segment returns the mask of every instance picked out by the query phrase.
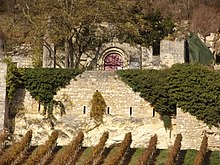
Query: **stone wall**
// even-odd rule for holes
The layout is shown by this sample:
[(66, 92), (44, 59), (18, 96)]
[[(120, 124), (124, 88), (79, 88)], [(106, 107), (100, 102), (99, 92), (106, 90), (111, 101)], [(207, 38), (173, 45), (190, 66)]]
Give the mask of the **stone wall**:
[(19, 68), (29, 68), (33, 67), (32, 63), (32, 59), (30, 57), (18, 56), (12, 56), (12, 62), (14, 62), (17, 66)]
[[(122, 141), (126, 132), (132, 132), (133, 138), (132, 147), (145, 147), (151, 136), (157, 134), (159, 139), (158, 146), (160, 148), (166, 148), (172, 144), (175, 137), (175, 133), (166, 130), (160, 118), (159, 114), (155, 113), (153, 117), (153, 109), (150, 104), (140, 97), (138, 93), (133, 92), (131, 88), (120, 80), (120, 79), (114, 72), (96, 71), (87, 71), (70, 81), (69, 85), (59, 91), (55, 97), (56, 100), (62, 101), (65, 107), (66, 114), (62, 118), (59, 114), (59, 107), (54, 112), (57, 121), (53, 123), (53, 129), (57, 129), (61, 131), (61, 135), (58, 141), (58, 145), (66, 145), (77, 133), (77, 131), (82, 130), (85, 134), (84, 146), (88, 146), (95, 145), (104, 131), (109, 131), (110, 137), (107, 143), (108, 146)], [(27, 130), (32, 129), (34, 133), (32, 144), (43, 144), (44, 142), (52, 131), (50, 122), (48, 122), (42, 114), (42, 109), (38, 112), (38, 103), (30, 96), (29, 92), (20, 91), (17, 95), (17, 100), (13, 101), (21, 106), (20, 111), (17, 115), (15, 121), (15, 132), (14, 132), (16, 139), (19, 139)], [(106, 101), (108, 107), (105, 115), (103, 124), (96, 126), (94, 122), (90, 118), (89, 114), (90, 110), (90, 102), (94, 93), (97, 89), (100, 92)]]
[(6, 90), (6, 81), (7, 65), (5, 64), (0, 62), (0, 130), (4, 128), (5, 111), (5, 106)]
[(214, 127), (210, 128), (202, 121), (197, 120), (196, 117), (193, 116), (188, 113), (184, 113), (181, 109), (178, 108), (177, 113), (177, 119), (176, 123), (177, 123), (176, 127), (177, 133), (181, 133), (183, 136), (182, 145), (182, 149), (199, 149), (202, 139), (205, 133), (208, 137), (208, 148), (212, 150), (220, 150), (220, 128), (218, 128)]
[[(84, 146), (91, 146), (96, 144), (104, 131), (109, 131), (110, 136), (107, 142), (107, 146), (121, 142), (127, 132), (132, 132), (132, 147), (146, 147), (151, 136), (157, 134), (159, 140), (157, 147), (161, 149), (165, 149), (172, 145), (178, 132), (183, 135), (182, 149), (198, 149), (201, 143), (201, 140), (205, 132), (209, 138), (209, 143), (208, 147), (213, 150), (219, 150), (220, 130), (214, 127), (210, 129), (201, 121), (196, 120), (196, 118), (178, 109), (176, 119), (172, 119), (173, 127), (172, 131), (165, 129), (163, 123), (160, 119), (160, 115), (156, 113), (154, 116), (153, 109), (149, 103), (140, 97), (138, 93), (133, 92), (131, 88), (123, 82), (120, 79), (114, 72), (98, 71), (87, 71), (72, 80), (69, 85), (64, 88), (60, 89), (55, 97), (56, 101), (60, 101), (64, 104), (66, 113), (63, 117), (59, 115), (60, 110), (56, 107), (54, 113), (57, 120), (52, 123), (42, 114), (42, 109), (38, 111), (39, 105), (35, 100), (31, 98), (29, 92), (20, 90), (17, 94), (17, 100), (14, 100), (17, 105), (21, 106), (20, 111), (17, 115), (15, 121), (15, 130), (14, 134), (16, 139), (19, 140), (26, 132), (28, 130), (32, 129), (34, 132), (32, 144), (36, 145), (44, 143), (48, 136), (52, 131), (54, 129), (60, 130), (60, 136), (58, 140), (59, 145), (67, 145), (73, 137), (75, 137), (78, 131), (82, 130), (85, 134)], [(90, 111), (90, 103), (92, 96), (97, 89), (100, 92), (104, 98), (108, 107), (104, 116), (104, 122), (100, 125), (96, 125), (94, 121), (90, 119), (89, 113)]]
[(162, 40), (160, 46), (160, 60), (163, 65), (170, 67), (174, 64), (179, 63), (185, 63), (184, 56), (184, 44), (185, 40), (176, 40), (172, 41), (168, 40)]
[[(126, 117), (152, 117), (153, 109), (150, 104), (140, 97), (138, 93), (133, 92), (131, 88), (120, 80), (118, 76), (115, 72), (97, 71), (85, 71), (84, 73), (71, 80), (70, 84), (64, 88), (60, 89), (55, 97), (55, 100), (60, 101), (64, 104), (67, 114), (82, 114), (87, 115), (90, 111), (90, 102), (95, 91), (97, 90), (101, 93), (105, 100), (108, 108), (107, 107), (106, 113), (109, 113), (109, 115), (122, 115)], [(16, 104), (27, 110), (28, 113), (38, 113), (38, 103), (30, 96), (29, 92), (20, 91), (15, 100), (14, 99), (14, 104)], [(59, 108), (57, 108), (56, 111), (59, 112)], [(23, 96), (25, 97), (18, 97)]]
[[(87, 114), (90, 110), (90, 102), (95, 91), (97, 90), (101, 93), (105, 100), (111, 115), (123, 115), (129, 117), (152, 117), (152, 107), (145, 100), (140, 97), (138, 93), (133, 92), (131, 88), (122, 82), (115, 72), (95, 71), (86, 71), (81, 75), (76, 78), (76, 80), (72, 80), (67, 87), (60, 90), (55, 98), (65, 103), (66, 101), (72, 103), (71, 109), (67, 110), (72, 113), (82, 114), (85, 108)], [(69, 97), (69, 100), (66, 98)]]

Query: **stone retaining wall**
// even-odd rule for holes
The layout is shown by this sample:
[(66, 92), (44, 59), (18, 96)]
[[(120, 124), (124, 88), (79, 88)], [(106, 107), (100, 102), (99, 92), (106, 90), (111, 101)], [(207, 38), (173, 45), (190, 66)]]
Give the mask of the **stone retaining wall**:
[[(199, 149), (200, 143), (205, 132), (208, 135), (209, 139), (208, 147), (213, 150), (220, 150), (220, 130), (214, 127), (210, 129), (201, 121), (195, 120), (197, 119), (187, 113), (183, 113), (182, 110), (178, 109), (176, 119), (172, 119), (173, 127), (172, 131), (165, 129), (163, 123), (160, 119), (159, 114), (155, 113), (154, 117), (153, 109), (150, 104), (140, 97), (138, 93), (133, 92), (131, 88), (123, 82), (120, 79), (114, 72), (94, 71), (87, 71), (71, 80), (70, 84), (60, 90), (55, 97), (56, 100), (63, 102), (66, 111), (65, 115), (61, 117), (59, 114), (59, 108), (56, 108), (54, 113), (57, 121), (51, 124), (42, 114), (42, 109), (38, 112), (39, 105), (30, 95), (27, 91), (21, 91), (17, 93), (18, 99), (14, 101), (20, 105), (22, 110), (17, 115), (15, 121), (15, 136), (17, 140), (24, 135), (28, 129), (32, 129), (34, 132), (32, 144), (36, 145), (44, 143), (48, 136), (52, 132), (51, 128), (60, 130), (61, 134), (57, 144), (64, 145), (68, 144), (77, 133), (78, 131), (82, 130), (85, 134), (84, 146), (94, 146), (104, 131), (109, 131), (110, 135), (107, 145), (118, 143), (123, 140), (124, 136), (127, 132), (132, 132), (132, 147), (146, 147), (151, 136), (157, 133), (158, 139), (158, 148), (163, 149), (167, 148), (173, 144), (177, 133), (181, 133), (183, 136), (182, 149)], [(90, 103), (92, 96), (97, 89), (100, 92), (104, 98), (108, 106), (103, 124), (96, 126), (89, 116), (90, 108)]]
[(177, 113), (177, 118), (176, 116), (177, 122), (176, 129), (177, 127), (177, 133), (181, 133), (183, 136), (182, 145), (182, 149), (199, 149), (202, 139), (205, 133), (208, 137), (208, 148), (212, 150), (220, 150), (220, 128), (212, 127), (210, 128), (202, 121), (197, 120), (195, 116), (193, 116), (188, 113), (184, 113), (181, 109), (178, 108)]

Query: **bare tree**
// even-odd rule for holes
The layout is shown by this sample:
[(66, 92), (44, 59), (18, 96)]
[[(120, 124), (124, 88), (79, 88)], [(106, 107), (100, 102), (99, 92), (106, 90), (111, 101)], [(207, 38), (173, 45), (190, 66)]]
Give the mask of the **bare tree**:
[(196, 32), (197, 32), (203, 35), (203, 36), (207, 36), (208, 35), (212, 32), (216, 32), (219, 30), (220, 26), (220, 12), (216, 7), (212, 6), (204, 5), (202, 4), (195, 8), (190, 19), (190, 30)]

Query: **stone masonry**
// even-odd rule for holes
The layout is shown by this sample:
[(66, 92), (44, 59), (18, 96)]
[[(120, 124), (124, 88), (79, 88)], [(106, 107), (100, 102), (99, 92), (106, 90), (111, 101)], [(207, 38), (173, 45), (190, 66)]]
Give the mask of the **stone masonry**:
[[(215, 128), (209, 129), (202, 121), (198, 121), (195, 117), (183, 112), (179, 108), (177, 111), (176, 119), (172, 119), (173, 127), (172, 131), (165, 129), (158, 113), (153, 114), (153, 109), (147, 101), (140, 97), (138, 93), (133, 92), (131, 88), (127, 85), (117, 76), (115, 72), (97, 71), (87, 71), (73, 79), (65, 88), (60, 89), (55, 97), (56, 101), (60, 101), (64, 104), (66, 113), (63, 117), (59, 115), (59, 107), (54, 112), (55, 116), (57, 120), (54, 124), (53, 128), (61, 131), (61, 135), (58, 141), (58, 145), (65, 145), (69, 143), (79, 130), (82, 130), (85, 134), (84, 146), (94, 146), (104, 131), (109, 131), (110, 136), (107, 142), (107, 146), (121, 142), (124, 136), (128, 132), (132, 132), (132, 147), (145, 147), (151, 136), (157, 133), (158, 139), (158, 143), (157, 147), (162, 149), (167, 148), (173, 144), (177, 133), (182, 133), (183, 137), (182, 149), (199, 149), (200, 143), (205, 132), (208, 135), (209, 139), (208, 147), (213, 150), (219, 150), (219, 136), (220, 132), (219, 128)], [(34, 132), (32, 144), (36, 145), (44, 143), (50, 133), (52, 132), (50, 123), (45, 120), (45, 116), (42, 115), (42, 110), (38, 111), (39, 104), (30, 96), (29, 92), (22, 91), (23, 98), (18, 94), (17, 100), (14, 101), (21, 104), (23, 110), (18, 113), (15, 120), (15, 130), (14, 134), (17, 140), (25, 134), (27, 130), (32, 129)], [(104, 116), (104, 123), (98, 126), (89, 118), (90, 107), (90, 103), (92, 96), (97, 89), (100, 92), (106, 101), (108, 107)]]
[[(64, 104), (67, 114), (89, 114), (90, 110), (90, 102), (95, 91), (97, 90), (101, 93), (105, 100), (108, 107), (106, 111), (110, 115), (122, 115), (126, 117), (152, 117), (153, 109), (150, 104), (140, 97), (138, 93), (133, 92), (129, 86), (122, 82), (118, 76), (115, 72), (97, 71), (85, 71), (84, 73), (71, 80), (70, 84), (64, 88), (60, 89), (55, 97), (55, 100), (60, 101)], [(29, 92), (26, 92), (24, 98), (18, 97), (14, 101), (16, 105), (22, 102), (23, 108), (32, 113), (38, 113), (38, 103), (30, 96)]]
[[(119, 143), (127, 132), (132, 132), (133, 142), (132, 147), (145, 147), (151, 136), (157, 134), (159, 139), (158, 146), (160, 148), (166, 148), (172, 144), (175, 138), (175, 134), (165, 129), (158, 113), (153, 114), (153, 107), (146, 101), (140, 97), (138, 93), (133, 92), (131, 88), (119, 79), (115, 72), (97, 71), (87, 71), (73, 79), (65, 88), (60, 89), (55, 97), (56, 101), (61, 101), (65, 107), (66, 114), (62, 118), (59, 114), (59, 107), (54, 112), (57, 120), (54, 124), (54, 129), (60, 130), (62, 135), (58, 142), (59, 145), (65, 145), (76, 135), (77, 131), (82, 130), (85, 134), (84, 146), (88, 146), (95, 145), (104, 131), (109, 131), (110, 135), (107, 145), (111, 145), (115, 143)], [(41, 115), (42, 111), (38, 112), (38, 103), (30, 96), (29, 92), (25, 92), (24, 97), (18, 97), (16, 102), (21, 104), (23, 111), (17, 114), (14, 135), (18, 138), (23, 135), (26, 131), (30, 129), (34, 130), (33, 144), (42, 144), (51, 132), (50, 122), (49, 124), (44, 120), (45, 116)], [(104, 98), (108, 106), (104, 118), (104, 123), (99, 126), (95, 126), (89, 115), (90, 109), (90, 102), (94, 93), (97, 89), (100, 92)]]
[(210, 128), (202, 121), (197, 120), (195, 116), (190, 115), (189, 113), (184, 113), (179, 107), (177, 110), (177, 122), (176, 120), (177, 126), (176, 124), (177, 133), (181, 133), (183, 136), (182, 145), (182, 149), (188, 149), (192, 148), (199, 149), (202, 139), (205, 133), (208, 137), (208, 148), (212, 149), (213, 150), (220, 150), (220, 128), (212, 127)]
[(176, 40), (174, 41), (166, 40), (162, 40), (160, 46), (160, 59), (162, 64), (168, 67), (170, 67), (174, 64), (179, 63), (185, 63), (184, 54), (184, 49), (185, 51), (184, 44), (185, 40), (179, 40), (181, 41)]
[(76, 78), (76, 80), (72, 80), (69, 85), (65, 88), (61, 89), (57, 94), (56, 98), (61, 100), (63, 102), (66, 100), (62, 99), (66, 96), (70, 96), (72, 104), (71, 111), (69, 110), (72, 113), (82, 114), (84, 109), (86, 112), (84, 113), (89, 113), (90, 109), (90, 102), (95, 91), (97, 90), (101, 93), (105, 100), (109, 110), (109, 114), (114, 115), (119, 115), (117, 114), (123, 115), (126, 117), (152, 117), (152, 107), (145, 100), (140, 97), (138, 93), (134, 93), (131, 88), (122, 82), (115, 72), (95, 71), (86, 71), (81, 75)]

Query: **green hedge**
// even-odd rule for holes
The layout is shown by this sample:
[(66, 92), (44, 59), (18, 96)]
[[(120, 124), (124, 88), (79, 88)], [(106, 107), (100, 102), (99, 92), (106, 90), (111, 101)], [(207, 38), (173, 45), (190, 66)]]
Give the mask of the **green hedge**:
[(209, 125), (219, 126), (220, 122), (220, 73), (209, 69), (206, 67), (201, 65), (175, 64), (170, 69), (160, 70), (121, 70), (116, 72), (121, 76), (122, 80), (126, 82), (136, 92), (140, 92), (140, 96), (151, 103), (152, 106), (154, 106), (155, 110), (161, 114), (162, 116), (167, 115), (171, 115), (175, 114), (176, 106), (180, 107), (186, 112), (188, 112), (192, 115), (197, 117), (197, 119), (202, 120)]

